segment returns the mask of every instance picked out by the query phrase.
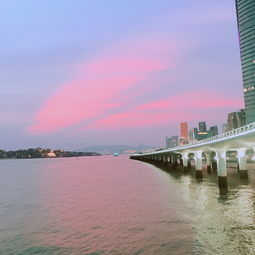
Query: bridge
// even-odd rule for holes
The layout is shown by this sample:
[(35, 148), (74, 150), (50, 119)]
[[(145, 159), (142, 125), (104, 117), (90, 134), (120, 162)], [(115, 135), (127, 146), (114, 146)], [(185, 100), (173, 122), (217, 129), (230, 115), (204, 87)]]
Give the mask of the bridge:
[(247, 164), (247, 160), (251, 152), (255, 154), (255, 122), (233, 130), (204, 140), (192, 142), (188, 144), (172, 148), (162, 149), (146, 152), (133, 154), (129, 157), (132, 159), (150, 162), (160, 162), (171, 166), (174, 170), (179, 165), (186, 171), (190, 170), (192, 158), (195, 162), (196, 178), (203, 178), (202, 170), (203, 166), (203, 158), (206, 162), (206, 166), (209, 173), (213, 169), (217, 170), (218, 178), (218, 184), (220, 189), (227, 189), (227, 153), (235, 153), (237, 160), (237, 167), (241, 179), (248, 179)]

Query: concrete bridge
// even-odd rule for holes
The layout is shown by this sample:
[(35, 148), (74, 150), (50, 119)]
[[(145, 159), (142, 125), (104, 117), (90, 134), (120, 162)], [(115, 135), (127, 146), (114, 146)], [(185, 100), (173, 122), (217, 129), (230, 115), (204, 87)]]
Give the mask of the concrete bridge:
[(247, 125), (222, 134), (203, 140), (190, 143), (186, 145), (166, 149), (162, 149), (148, 152), (134, 154), (129, 157), (132, 159), (140, 160), (148, 162), (160, 162), (170, 166), (174, 169), (177, 167), (178, 163), (187, 171), (191, 168), (191, 159), (195, 160), (196, 178), (203, 178), (202, 169), (203, 165), (201, 160), (205, 159), (208, 172), (209, 172), (213, 169), (217, 169), (219, 189), (227, 189), (227, 167), (226, 163), (227, 157), (227, 153), (234, 152), (237, 159), (237, 168), (242, 179), (248, 179), (247, 166), (247, 157), (255, 153), (255, 122)]

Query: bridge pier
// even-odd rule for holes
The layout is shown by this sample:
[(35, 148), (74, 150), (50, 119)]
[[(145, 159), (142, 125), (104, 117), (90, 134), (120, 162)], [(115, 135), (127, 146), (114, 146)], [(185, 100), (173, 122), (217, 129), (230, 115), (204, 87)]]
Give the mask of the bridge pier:
[(160, 155), (159, 158), (159, 162), (162, 166), (164, 163), (164, 159), (163, 155)]
[(188, 169), (191, 170), (191, 168), (192, 170), (191, 159), (188, 155)]
[(179, 163), (180, 167), (183, 167), (183, 159), (181, 158), (179, 158)]
[(212, 156), (210, 152), (206, 152), (205, 155), (206, 155), (206, 159), (207, 173), (210, 174), (212, 173)]
[(163, 154), (161, 157), (161, 163), (164, 167), (165, 163), (165, 158)]
[(246, 150), (238, 150), (238, 163), (237, 168), (239, 173), (240, 179), (248, 179), (247, 162)]
[(213, 159), (212, 162), (212, 170), (215, 174), (217, 171), (217, 160)]
[(226, 151), (224, 150), (220, 150), (222, 151), (216, 151), (217, 162), (218, 178), (218, 185), (220, 190), (227, 190), (227, 174), (226, 157)]
[(200, 179), (203, 178), (202, 167), (202, 152), (197, 152), (194, 154), (195, 158), (195, 164), (196, 174), (196, 178)]
[(167, 167), (170, 166), (171, 162), (171, 158), (168, 154), (167, 159)]
[(169, 154), (169, 158), (168, 167), (171, 168), (172, 168), (173, 163), (172, 158), (172, 154)]
[(165, 165), (165, 157), (166, 156), (162, 155), (162, 164)]
[(183, 158), (183, 168), (184, 172), (188, 172), (189, 168), (188, 167), (188, 159), (187, 158)]
[(189, 158), (187, 153), (182, 153), (184, 154), (180, 154), (182, 155), (182, 159), (183, 167), (184, 172), (188, 172), (189, 168), (189, 164), (188, 166), (189, 162)]
[(167, 167), (169, 167), (171, 159), (169, 153), (167, 156)]
[(168, 156), (167, 155), (163, 155), (164, 161), (164, 166), (168, 166)]
[(177, 164), (178, 166), (177, 161), (177, 155), (175, 154), (171, 154), (171, 158), (172, 166), (171, 168), (174, 170), (178, 169), (177, 168)]

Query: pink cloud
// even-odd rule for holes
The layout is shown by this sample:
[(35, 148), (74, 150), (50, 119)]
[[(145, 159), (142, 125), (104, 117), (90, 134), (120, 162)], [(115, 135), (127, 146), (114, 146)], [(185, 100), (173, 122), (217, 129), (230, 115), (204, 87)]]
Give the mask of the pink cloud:
[(208, 114), (208, 110), (212, 109), (217, 111), (227, 107), (232, 108), (242, 108), (242, 103), (240, 99), (230, 99), (223, 95), (210, 91), (201, 91), (199, 92), (190, 92), (180, 95), (168, 97), (167, 99), (147, 103), (138, 105), (137, 107), (125, 112), (114, 114), (99, 120), (90, 125), (83, 128), (84, 129), (113, 129), (137, 127), (156, 126), (163, 126), (168, 125), (172, 122), (178, 122), (183, 120), (190, 121), (205, 119), (205, 120), (213, 116)]
[(145, 104), (140, 105), (137, 110), (143, 111), (154, 110), (152, 111), (159, 110), (167, 110), (171, 109), (186, 110), (192, 109), (190, 110), (202, 109), (207, 110), (211, 108), (235, 108), (237, 109), (243, 107), (243, 102), (241, 98), (228, 98), (228, 96), (211, 90), (205, 91), (188, 92), (180, 94), (176, 96), (171, 96), (166, 99)]
[(162, 114), (148, 114), (136, 112), (123, 112), (116, 114), (108, 116), (108, 117), (95, 122), (93, 124), (86, 127), (83, 129), (111, 129), (130, 128), (139, 127), (152, 126), (156, 126), (159, 122), (162, 126), (162, 123), (166, 123), (169, 122), (169, 117), (175, 117), (174, 115), (161, 113)]
[[(80, 129), (80, 130), (97, 129), (101, 130), (110, 129), (119, 129), (132, 128), (149, 127), (153, 127), (166, 126), (176, 122), (182, 121), (184, 117), (186, 121), (191, 121), (197, 118), (199, 116), (196, 114), (180, 115), (179, 113), (171, 112), (157, 112), (159, 113), (151, 112), (152, 113), (144, 112), (138, 112), (134, 110), (129, 112), (123, 112), (116, 114), (111, 115), (107, 117), (94, 122), (92, 124)], [(200, 114), (199, 117), (204, 116), (204, 114)]]
[(64, 85), (53, 95), (48, 99), (34, 117), (33, 123), (28, 129), (29, 132), (38, 133), (56, 132), (66, 127), (78, 124), (84, 121), (92, 121), (93, 118), (98, 118), (110, 110), (118, 109), (125, 102), (120, 102), (118, 99), (125, 90), (147, 80), (153, 76), (155, 72), (163, 70), (172, 66), (171, 61), (167, 61), (163, 58), (159, 58), (152, 56), (153, 51), (147, 50), (147, 54), (142, 54), (142, 56), (132, 55), (125, 44), (124, 50), (120, 51), (104, 54), (96, 60), (86, 63), (81, 66), (79, 76), (81, 77), (78, 81), (74, 81)]
[(104, 79), (86, 80), (74, 82), (66, 85), (60, 89), (61, 90), (48, 99), (45, 104), (35, 117), (35, 122), (29, 129), (29, 131), (37, 133), (46, 132), (55, 132), (65, 127), (68, 127), (84, 120), (89, 119), (103, 113), (105, 110), (119, 107), (121, 103), (111, 100), (116, 97), (120, 90), (135, 84), (143, 79), (143, 77), (135, 76), (131, 76), (127, 77), (119, 77)]

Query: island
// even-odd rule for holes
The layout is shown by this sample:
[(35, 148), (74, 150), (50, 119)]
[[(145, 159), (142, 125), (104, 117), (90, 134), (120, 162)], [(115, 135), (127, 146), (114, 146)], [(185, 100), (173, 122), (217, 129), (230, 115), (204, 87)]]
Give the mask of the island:
[(0, 159), (5, 159), (10, 158), (14, 159), (37, 158), (52, 158), (71, 157), (92, 156), (101, 156), (101, 154), (100, 153), (92, 152), (86, 152), (66, 151), (61, 149), (55, 150), (51, 149), (35, 148), (31, 148), (27, 149), (23, 149), (10, 151), (0, 150)]

